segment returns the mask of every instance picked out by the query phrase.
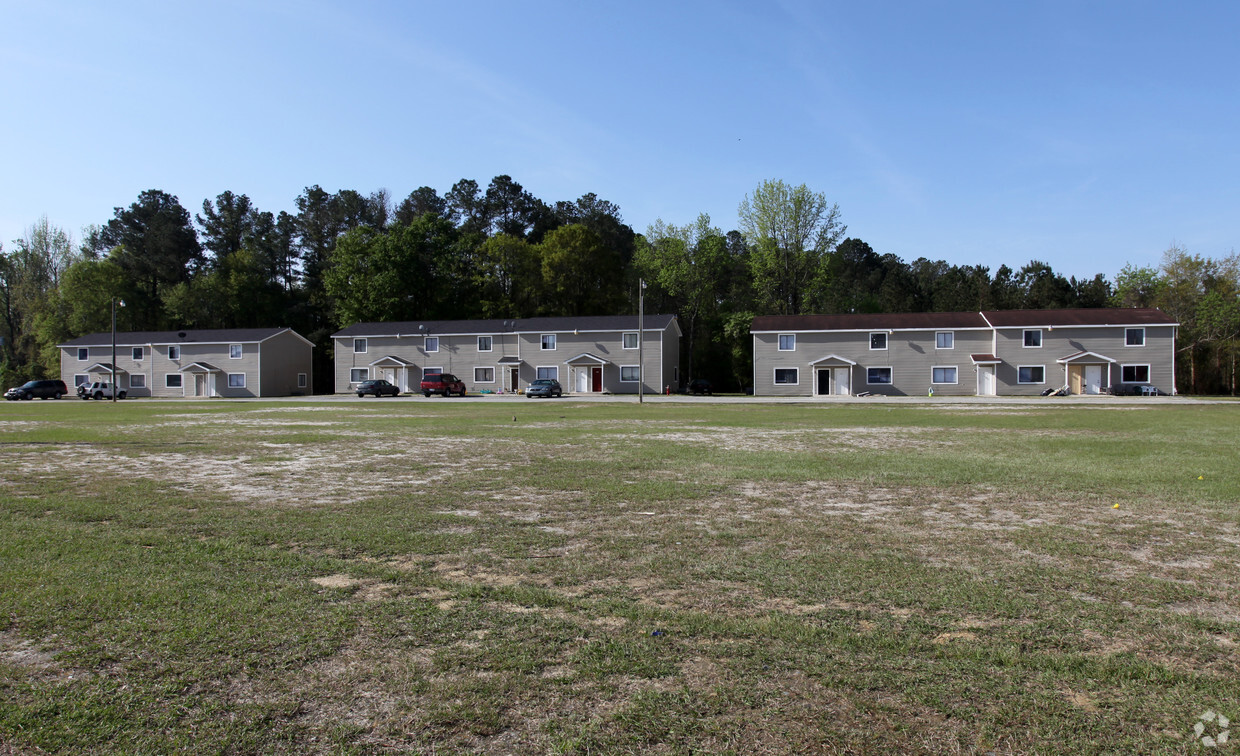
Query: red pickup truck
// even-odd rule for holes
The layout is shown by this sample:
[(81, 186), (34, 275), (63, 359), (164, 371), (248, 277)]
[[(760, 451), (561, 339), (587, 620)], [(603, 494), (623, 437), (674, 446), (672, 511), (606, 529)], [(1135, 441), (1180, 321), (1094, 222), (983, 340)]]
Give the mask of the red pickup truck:
[(431, 373), (424, 376), (420, 386), (421, 391), (427, 398), (436, 393), (441, 394), (446, 397), (454, 393), (462, 397), (466, 395), (466, 388), (464, 383), (453, 375), (446, 373)]

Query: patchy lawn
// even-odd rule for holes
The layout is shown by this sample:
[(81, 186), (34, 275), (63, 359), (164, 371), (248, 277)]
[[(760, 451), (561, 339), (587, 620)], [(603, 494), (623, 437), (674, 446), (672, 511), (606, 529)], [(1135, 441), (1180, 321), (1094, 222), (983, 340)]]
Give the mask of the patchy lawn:
[(1240, 406), (1031, 406), (997, 410), (851, 404), (745, 405), (434, 402), (406, 398), (378, 403), (41, 403), (4, 406), (0, 422), (0, 752), (518, 753), (1185, 752), (1228, 730), (1219, 717), (1240, 719)]

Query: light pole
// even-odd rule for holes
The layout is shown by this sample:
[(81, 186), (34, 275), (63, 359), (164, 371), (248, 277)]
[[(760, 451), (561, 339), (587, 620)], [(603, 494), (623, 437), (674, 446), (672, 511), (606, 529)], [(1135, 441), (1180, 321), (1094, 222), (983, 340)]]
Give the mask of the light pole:
[(639, 403), (644, 403), (644, 308), (644, 292), (646, 285), (643, 279), (639, 279), (639, 309), (638, 332), (639, 382), (638, 393)]
[(115, 297), (112, 297), (111, 302), (112, 315), (111, 330), (111, 379), (110, 385), (111, 389), (111, 399), (114, 404), (117, 396), (116, 377), (116, 315), (117, 301)]

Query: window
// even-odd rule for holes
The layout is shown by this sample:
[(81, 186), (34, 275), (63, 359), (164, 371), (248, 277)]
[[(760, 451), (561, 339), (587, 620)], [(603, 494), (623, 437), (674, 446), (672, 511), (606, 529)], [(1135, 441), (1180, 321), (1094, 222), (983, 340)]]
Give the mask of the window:
[(135, 361), (139, 361), (143, 359), (144, 353), (144, 347), (133, 347), (131, 353), (132, 359)]
[(368, 368), (363, 367), (361, 368), (351, 368), (350, 373), (350, 383), (356, 383), (368, 380), (369, 376), (369, 372)]
[(227, 383), (229, 388), (245, 388), (246, 384), (246, 374), (242, 373), (229, 373)]
[(958, 370), (956, 366), (945, 366), (943, 367), (932, 367), (932, 384), (957, 384)]
[(131, 388), (136, 388), (145, 389), (146, 387), (145, 374), (136, 373), (130, 375), (129, 384)]
[(1040, 348), (1042, 345), (1042, 331), (1039, 329), (1023, 330), (1023, 346), (1027, 348)]
[(89, 359), (89, 348), (77, 348), (77, 359), (80, 361), (85, 361)]
[(1121, 370), (1121, 382), (1126, 383), (1150, 383), (1150, 365), (1122, 365)]
[(441, 374), (444, 372), (442, 367), (426, 367), (423, 371), (423, 377), (425, 380), (425, 376), (432, 374)]
[(1145, 328), (1129, 328), (1125, 330), (1125, 346), (1132, 347), (1145, 346)]
[(867, 384), (874, 385), (888, 385), (892, 383), (892, 367), (871, 367), (867, 369)]
[(306, 388), (308, 385), (308, 377), (306, 373), (298, 373), (297, 380), (297, 388)]
[(242, 344), (233, 344), (229, 346), (229, 355), (230, 359), (241, 359), (243, 354)]
[(492, 336), (479, 336), (477, 339), (477, 351), (482, 352), (492, 352)]
[(776, 368), (774, 371), (774, 381), (775, 385), (797, 385), (799, 381), (798, 368)]
[(779, 337), (779, 351), (795, 351), (796, 345), (796, 338), (795, 334), (781, 334)]
[(363, 338), (355, 338), (353, 341), (353, 353), (367, 353), (367, 339)]
[(439, 351), (439, 337), (428, 337), (430, 336), (424, 338), (424, 349), (426, 353), (435, 353)]
[(886, 350), (888, 347), (888, 334), (885, 332), (876, 332), (870, 334), (870, 350)]
[(954, 332), (936, 332), (936, 349), (954, 349)]
[(180, 373), (167, 373), (165, 376), (165, 388), (182, 388), (183, 384), (183, 375)]
[(620, 371), (620, 378), (621, 382), (635, 382), (639, 381), (639, 366), (621, 366)]
[(88, 374), (75, 374), (73, 381), (75, 387), (79, 386), (86, 385), (91, 382)]
[(547, 379), (554, 380), (558, 380), (558, 367), (536, 367), (536, 378), (540, 380)]
[(638, 349), (638, 334), (634, 332), (632, 333), (624, 333), (622, 336), (622, 343), (623, 349)]
[(180, 347), (177, 345), (172, 345), (168, 347), (168, 358), (171, 360), (180, 360)]
[(490, 367), (478, 367), (474, 369), (474, 383), (494, 383), (494, 368)]
[(1025, 384), (1041, 384), (1045, 383), (1045, 370), (1044, 366), (1020, 366), (1018, 369), (1018, 383)]
[(543, 334), (541, 337), (541, 350), (556, 350), (556, 334)]

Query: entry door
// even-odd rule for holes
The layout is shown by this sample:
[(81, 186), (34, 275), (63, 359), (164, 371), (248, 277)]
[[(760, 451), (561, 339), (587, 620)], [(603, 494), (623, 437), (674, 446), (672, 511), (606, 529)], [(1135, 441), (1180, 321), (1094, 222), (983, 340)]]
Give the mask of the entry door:
[(830, 379), (831, 371), (829, 368), (821, 368), (816, 371), (817, 375), (817, 384), (816, 391), (817, 395), (831, 395)]
[(846, 396), (850, 395), (850, 381), (851, 369), (848, 367), (839, 367), (833, 369), (834, 385), (835, 389), (834, 393), (837, 395)]
[(590, 379), (589, 372), (584, 369), (578, 369), (576, 372), (577, 384), (576, 391), (579, 393), (585, 393), (589, 392), (589, 383)]
[(206, 396), (207, 378), (206, 374), (200, 373), (194, 374), (195, 387), (194, 396)]
[(995, 365), (978, 365), (978, 394), (984, 396), (992, 396), (996, 395), (996, 386)]
[(602, 392), (602, 374), (603, 372), (601, 367), (593, 367), (591, 369), (592, 391), (597, 392)]
[(519, 368), (515, 367), (510, 369), (510, 383), (509, 390), (515, 393), (519, 387)]
[(1102, 365), (1085, 365), (1085, 393), (1090, 394), (1097, 394), (1101, 393), (1102, 374)]

